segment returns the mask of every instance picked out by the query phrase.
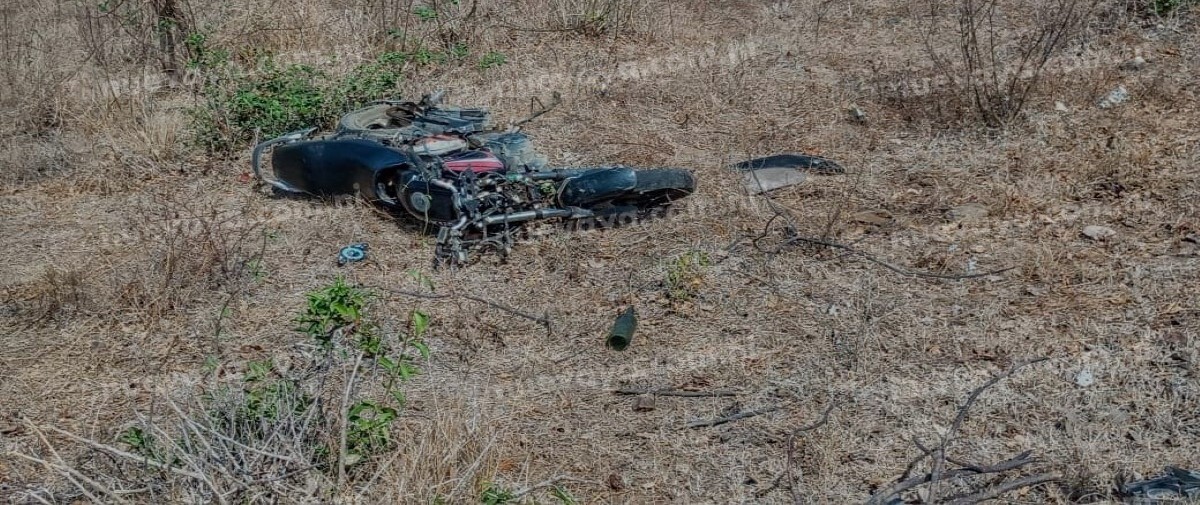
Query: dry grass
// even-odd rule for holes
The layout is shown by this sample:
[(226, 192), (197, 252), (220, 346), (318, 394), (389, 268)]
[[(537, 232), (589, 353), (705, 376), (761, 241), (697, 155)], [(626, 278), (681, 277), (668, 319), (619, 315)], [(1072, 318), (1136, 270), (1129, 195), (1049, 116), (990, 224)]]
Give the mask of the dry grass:
[[(404, 2), (251, 2), (238, 5), (192, 0), (183, 12), (240, 62), (252, 62), (258, 50), (340, 72), (400, 43), (387, 31), (401, 28), (408, 44), (468, 44), (466, 60), (411, 69), (401, 94), (450, 87), (453, 101), (489, 105), (505, 118), (521, 117), (531, 96), (561, 90), (567, 103), (529, 128), (551, 159), (568, 165), (606, 161), (694, 168), (702, 184), (681, 216), (634, 228), (553, 236), (521, 244), (508, 265), (431, 272), (431, 239), (358, 203), (270, 199), (240, 180), (247, 155), (216, 160), (182, 146), (194, 89), (166, 84), (154, 35), (78, 6), (36, 1), (1, 8), (3, 52), (0, 259), (0, 497), (19, 502), (86, 500), (68, 467), (112, 490), (144, 476), (152, 490), (127, 495), (129, 501), (185, 500), (199, 489), (242, 484), (211, 464), (212, 486), (107, 458), (48, 427), (118, 447), (121, 429), (150, 420), (174, 437), (197, 415), (195, 391), (235, 379), (251, 360), (297, 361), (303, 352), (292, 323), (306, 292), (341, 274), (362, 285), (417, 288), (411, 270), (427, 274), (440, 292), (467, 291), (554, 318), (553, 331), (466, 300), (381, 299), (385, 320), (419, 306), (433, 316), (432, 359), (405, 389), (411, 403), (393, 433), (399, 444), (341, 490), (323, 474), (265, 484), (240, 498), (322, 496), (382, 502), (472, 501), (491, 484), (551, 502), (549, 479), (585, 502), (859, 502), (900, 475), (917, 451), (911, 439), (936, 444), (970, 390), (1016, 361), (1049, 357), (983, 393), (949, 450), (953, 458), (990, 463), (1030, 448), (1042, 459), (1032, 471), (1059, 471), (1064, 479), (1008, 496), (1026, 501), (1067, 503), (1110, 499), (1115, 476), (1157, 473), (1164, 464), (1200, 468), (1200, 344), (1198, 164), (1200, 160), (1196, 13), (1186, 9), (1153, 21), (1130, 13), (1132, 2), (1105, 2), (1062, 58), (1052, 59), (1020, 118), (1001, 131), (938, 115), (954, 89), (922, 88), (938, 74), (925, 49), (927, 1), (664, 2), (527, 0), (509, 5), (438, 2), (439, 22), (422, 22)], [(774, 211), (741, 192), (725, 162), (780, 151), (820, 151), (852, 169), (846, 176), (815, 178), (771, 197), (795, 216), (795, 233), (836, 239), (895, 264), (941, 273), (1013, 267), (982, 279), (951, 281), (900, 276), (853, 256), (788, 242), (778, 219), (754, 247)], [(633, 398), (610, 393), (623, 385), (738, 391), (737, 397), (659, 397), (653, 411), (633, 411)], [(641, 324), (630, 348), (622, 354), (604, 349), (603, 335), (619, 307), (636, 304)], [(334, 265), (337, 248), (357, 240), (371, 243), (372, 260), (344, 270)], [(710, 261), (686, 272), (686, 296), (672, 296), (672, 261), (695, 251)], [(771, 406), (778, 411), (708, 429), (678, 429), (692, 421)], [(974, 221), (948, 221), (945, 211), (968, 202), (985, 205), (989, 215)], [(1094, 103), (1119, 82), (1134, 98), (1125, 106), (1101, 110)], [(835, 401), (828, 423), (789, 442), (793, 430), (814, 421)], [(1101, 242), (1080, 236), (1086, 225), (1111, 226), (1118, 234)], [(884, 211), (895, 219), (883, 225), (854, 219), (862, 211)], [(482, 70), (479, 55), (502, 51), (508, 63)], [(865, 124), (851, 121), (844, 111), (852, 102), (868, 112)], [(1137, 54), (1149, 61), (1141, 71), (1117, 68)], [(1097, 378), (1085, 388), (1074, 381), (1085, 368)]]

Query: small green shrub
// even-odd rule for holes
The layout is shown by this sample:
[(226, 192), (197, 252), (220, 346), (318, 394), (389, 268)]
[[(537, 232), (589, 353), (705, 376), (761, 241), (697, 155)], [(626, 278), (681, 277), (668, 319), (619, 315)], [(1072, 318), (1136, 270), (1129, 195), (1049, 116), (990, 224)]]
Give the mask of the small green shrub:
[(347, 419), (348, 423), (347, 432), (347, 466), (358, 463), (367, 455), (381, 451), (390, 447), (392, 442), (390, 432), (391, 425), (399, 415), (395, 408), (380, 405), (375, 402), (363, 400), (357, 403), (349, 409)]
[(230, 54), (227, 50), (211, 46), (205, 33), (196, 31), (190, 33), (184, 41), (184, 45), (187, 50), (188, 56), (186, 67), (190, 69), (198, 69), (203, 70), (219, 68), (228, 63)]
[(364, 320), (366, 306), (372, 295), (366, 291), (349, 285), (339, 276), (330, 286), (306, 294), (307, 305), (304, 313), (297, 318), (300, 331), (327, 347), (332, 345), (332, 338), (335, 331), (349, 329), (349, 333), (375, 333), (374, 324)]
[(479, 69), (484, 70), (504, 65), (507, 61), (507, 57), (503, 53), (491, 51), (482, 56), (479, 62)]
[[(395, 448), (394, 426), (404, 405), (401, 383), (419, 372), (417, 360), (429, 357), (429, 348), (422, 342), (433, 324), (428, 314), (412, 308), (407, 321), (377, 321), (371, 311), (372, 292), (339, 279), (307, 294), (306, 304), (297, 318), (299, 331), (323, 344), (316, 353), (305, 350), (288, 358), (284, 367), (269, 359), (248, 362), (242, 375), (211, 374), (214, 382), (162, 397), (159, 410), (119, 434), (118, 441), (128, 449), (97, 470), (97, 475), (144, 496), (135, 501), (168, 501), (250, 503), (264, 501), (293, 503), (295, 496), (328, 498), (349, 488), (342, 485), (382, 472), (380, 453)], [(513, 499), (512, 493), (498, 488), (490, 493), (489, 503), (504, 503)]]
[(708, 255), (701, 251), (693, 250), (676, 257), (667, 267), (667, 274), (665, 282), (669, 298), (673, 300), (688, 300), (696, 294), (703, 283), (706, 268), (711, 264)]
[(372, 61), (358, 66), (344, 77), (334, 83), (326, 95), (324, 120), (334, 121), (343, 113), (353, 108), (359, 107), (372, 101), (387, 97), (393, 93), (397, 84), (403, 79), (403, 66), (410, 57), (403, 53), (391, 51), (382, 54)]
[[(399, 415), (396, 408), (405, 406), (406, 398), (399, 386), (420, 372), (416, 362), (418, 358), (427, 359), (431, 353), (423, 339), (429, 330), (431, 320), (427, 314), (419, 310), (411, 310), (407, 328), (390, 339), (369, 313), (369, 303), (375, 297), (372, 292), (348, 284), (340, 276), (330, 285), (306, 294), (306, 309), (297, 319), (299, 331), (319, 342), (326, 349), (340, 355), (355, 351), (365, 358), (374, 360), (375, 364), (385, 372), (383, 388), (395, 402), (395, 408), (372, 401), (362, 400), (351, 406), (347, 414), (347, 466), (355, 464), (367, 455), (391, 447), (390, 426)], [(334, 336), (339, 334), (342, 338), (334, 340)]]
[(1157, 16), (1166, 16), (1189, 6), (1197, 4), (1197, 0), (1149, 0), (1146, 10), (1148, 13)]
[[(215, 66), (207, 75), (202, 91), (203, 102), (190, 110), (195, 143), (211, 152), (227, 152), (251, 142), (256, 138), (265, 139), (309, 127), (328, 127), (347, 111), (391, 95), (402, 78), (405, 63), (410, 60), (438, 60), (436, 53), (409, 55), (397, 52), (387, 52), (337, 78), (310, 66), (297, 64), (281, 65), (269, 59), (264, 60), (259, 71), (250, 73), (244, 72), (230, 64), (224, 54), (211, 49), (205, 49), (203, 61), (198, 60), (198, 65)], [(199, 38), (195, 43), (204, 49), (204, 38)]]
[(485, 487), (481, 494), (480, 500), (483, 505), (504, 505), (516, 499), (516, 495), (512, 491), (499, 486), (493, 483), (488, 483)]
[(302, 414), (313, 402), (300, 388), (296, 382), (274, 376), (274, 363), (268, 359), (261, 361), (252, 361), (247, 364), (247, 371), (243, 379), (242, 390), (243, 400), (237, 413), (240, 421), (251, 425), (265, 421), (275, 421), (288, 414)]
[(268, 60), (261, 73), (233, 78), (234, 84), (230, 86), (224, 78), (212, 77), (204, 87), (204, 104), (191, 110), (193, 128), (197, 143), (211, 151), (228, 151), (236, 146), (253, 140), (256, 134), (271, 137), (310, 126), (321, 121), (325, 113), (326, 95), (320, 84), (328, 78), (324, 73), (305, 65), (280, 66)]
[(424, 5), (415, 7), (413, 12), (421, 21), (430, 21), (436, 19), (438, 16), (437, 12), (432, 6)]
[(464, 42), (457, 42), (451, 46), (449, 50), (449, 54), (454, 58), (460, 60), (464, 59), (468, 57), (470, 53), (469, 46)]

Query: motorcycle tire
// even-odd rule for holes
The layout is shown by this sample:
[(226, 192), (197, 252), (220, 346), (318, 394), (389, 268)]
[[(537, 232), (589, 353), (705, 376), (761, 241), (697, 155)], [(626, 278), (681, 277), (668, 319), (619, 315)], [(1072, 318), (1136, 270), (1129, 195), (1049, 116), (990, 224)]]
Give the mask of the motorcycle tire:
[(637, 181), (635, 186), (629, 192), (613, 201), (614, 205), (632, 205), (640, 208), (644, 208), (667, 205), (694, 192), (696, 184), (695, 178), (689, 170), (675, 168), (660, 168), (639, 170), (635, 171)]
[(350, 134), (380, 141), (397, 138), (401, 133), (401, 129), (394, 124), (392, 117), (387, 113), (394, 107), (387, 104), (378, 104), (346, 113), (339, 121), (337, 127), (337, 133)]

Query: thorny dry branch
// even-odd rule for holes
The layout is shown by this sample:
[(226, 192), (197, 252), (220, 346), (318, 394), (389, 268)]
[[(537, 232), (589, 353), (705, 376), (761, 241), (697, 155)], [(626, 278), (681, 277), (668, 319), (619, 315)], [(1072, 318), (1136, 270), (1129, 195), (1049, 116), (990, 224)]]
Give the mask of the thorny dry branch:
[(831, 402), (818, 420), (805, 426), (802, 426), (792, 431), (788, 438), (787, 445), (787, 461), (785, 473), (789, 481), (789, 489), (794, 503), (800, 503), (798, 485), (798, 481), (793, 472), (793, 465), (795, 458), (795, 442), (798, 436), (803, 433), (814, 430), (826, 424), (833, 410), (838, 406), (838, 402)]
[[(1035, 461), (1031, 456), (1032, 451), (1026, 451), (1012, 458), (990, 466), (970, 463), (947, 457), (946, 450), (965, 420), (971, 408), (984, 391), (1026, 366), (1048, 360), (1043, 357), (1015, 364), (1006, 371), (993, 377), (972, 391), (959, 409), (951, 426), (940, 439), (938, 447), (932, 450), (927, 448), (918, 440), (914, 438), (913, 442), (922, 453), (907, 465), (906, 469), (896, 483), (875, 493), (866, 503), (874, 505), (887, 503), (894, 497), (905, 491), (924, 484), (930, 484), (926, 502), (937, 503), (939, 485), (942, 481), (967, 476), (994, 473), (1000, 473), (1019, 468)], [(1012, 490), (1035, 485), (1059, 478), (1056, 474), (1041, 474), (1011, 481), (991, 489), (956, 499), (953, 503), (975, 503)], [(932, 458), (931, 471), (923, 475), (908, 477), (918, 464), (926, 458)], [(962, 467), (946, 471), (946, 462)]]

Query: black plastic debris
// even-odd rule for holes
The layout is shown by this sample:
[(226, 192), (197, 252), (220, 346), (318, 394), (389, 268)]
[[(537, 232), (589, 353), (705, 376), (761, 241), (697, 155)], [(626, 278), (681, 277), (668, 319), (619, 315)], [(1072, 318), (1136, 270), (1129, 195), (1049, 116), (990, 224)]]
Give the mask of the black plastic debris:
[(1200, 471), (1187, 470), (1172, 466), (1166, 466), (1164, 470), (1165, 475), (1150, 479), (1128, 483), (1120, 486), (1120, 491), (1124, 496), (1138, 500), (1147, 500), (1141, 503), (1152, 503), (1160, 501), (1175, 501), (1183, 499), (1193, 500), (1200, 499)]
[(826, 175), (843, 174), (845, 169), (835, 162), (826, 158), (800, 154), (780, 154), (748, 160), (732, 165), (731, 168), (742, 173), (744, 187), (753, 194), (763, 193), (778, 189), (803, 183), (807, 173)]
[(732, 165), (733, 169), (740, 171), (747, 171), (765, 169), (780, 169), (784, 168), (807, 171), (812, 173), (824, 175), (841, 174), (845, 172), (844, 168), (834, 161), (824, 157), (789, 153), (756, 158)]
[(369, 247), (367, 243), (355, 243), (342, 248), (339, 252), (338, 259), (338, 265), (343, 266), (349, 263), (358, 262), (363, 260), (366, 258)]
[(606, 343), (608, 348), (618, 351), (622, 351), (627, 348), (631, 341), (637, 325), (636, 310), (631, 306), (619, 315), (616, 319), (609, 333)]

